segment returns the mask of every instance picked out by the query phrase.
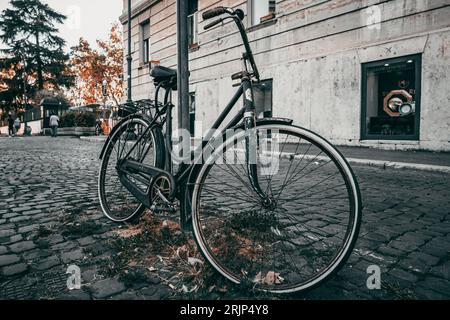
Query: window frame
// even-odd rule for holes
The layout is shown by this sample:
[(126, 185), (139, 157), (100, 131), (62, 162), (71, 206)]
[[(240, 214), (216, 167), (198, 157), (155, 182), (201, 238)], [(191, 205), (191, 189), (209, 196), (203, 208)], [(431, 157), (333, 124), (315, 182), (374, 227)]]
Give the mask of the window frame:
[[(361, 66), (361, 112), (360, 127), (361, 125), (361, 140), (377, 140), (394, 141), (398, 140), (413, 141), (420, 141), (421, 115), (421, 105), (422, 83), (422, 54), (416, 54), (381, 60), (364, 63)], [(414, 135), (391, 135), (393, 136), (374, 134), (369, 134), (367, 129), (367, 99), (368, 87), (367, 78), (369, 69), (371, 68), (383, 66), (388, 63), (392, 64), (404, 62), (406, 60), (413, 60), (415, 65), (416, 98), (416, 103)]]
[(198, 11), (190, 15), (188, 15), (188, 22), (189, 24), (189, 19), (191, 16), (193, 20), (192, 37), (192, 43), (190, 42), (191, 36), (189, 33), (189, 27), (188, 30), (188, 43), (189, 47), (192, 47), (198, 45)]
[[(150, 20), (146, 20), (140, 24), (140, 38), (141, 36), (140, 45), (140, 55), (141, 65), (146, 65), (150, 64), (151, 60), (151, 45), (150, 34), (150, 30), (148, 31), (149, 35), (148, 39), (144, 37), (145, 33), (144, 28), (147, 27), (150, 29)], [(146, 59), (146, 54), (148, 54), (148, 59)], [(146, 45), (148, 46), (148, 50), (147, 51)]]
[(248, 0), (247, 2), (248, 22), (248, 28), (251, 28), (266, 24), (276, 20), (276, 1), (275, 4), (275, 11), (271, 12), (270, 9), (270, 0), (268, 2), (268, 12), (267, 16), (273, 13), (273, 17), (262, 22), (260, 20), (258, 23), (254, 23), (254, 1), (259, 1), (257, 0)]
[[(199, 40), (198, 38), (199, 34), (199, 18), (198, 20), (199, 7), (198, 0), (193, 0), (198, 2), (197, 3), (195, 7), (196, 7), (196, 11), (192, 12), (193, 13), (188, 14), (188, 24), (191, 16), (193, 20), (192, 37), (192, 43), (190, 43), (190, 40), (191, 36), (189, 33), (189, 26), (188, 29), (188, 45), (190, 49), (195, 48), (198, 46)], [(190, 1), (194, 1), (192, 0), (187, 0)]]

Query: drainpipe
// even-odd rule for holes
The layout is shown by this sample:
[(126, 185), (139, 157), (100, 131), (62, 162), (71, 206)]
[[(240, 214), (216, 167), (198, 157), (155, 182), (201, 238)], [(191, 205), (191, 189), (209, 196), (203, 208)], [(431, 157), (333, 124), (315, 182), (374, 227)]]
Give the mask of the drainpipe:
[(127, 102), (132, 102), (132, 77), (131, 79), (132, 71), (132, 44), (131, 31), (132, 9), (131, 0), (128, 0), (128, 44), (127, 65)]
[(177, 0), (177, 53), (178, 61), (177, 65), (178, 69), (178, 128), (189, 130), (190, 125), (189, 116), (189, 71), (188, 48), (188, 35), (187, 31), (188, 27), (188, 1), (182, 0)]

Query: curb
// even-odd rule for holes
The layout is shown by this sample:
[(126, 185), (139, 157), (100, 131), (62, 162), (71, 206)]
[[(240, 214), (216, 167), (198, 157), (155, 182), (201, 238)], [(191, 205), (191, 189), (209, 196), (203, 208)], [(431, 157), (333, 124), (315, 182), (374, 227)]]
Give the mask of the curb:
[[(380, 160), (376, 160), (353, 158), (345, 158), (351, 164), (363, 165), (383, 168), (384, 169), (388, 168), (399, 169), (404, 169), (424, 171), (433, 172), (450, 173), (450, 166), (442, 166), (426, 164), (413, 163), (399, 162), (395, 162)], [(317, 157), (307, 155), (302, 157), (306, 159), (319, 160), (325, 160), (328, 159), (321, 156)], [(282, 156), (289, 156), (283, 153)]]
[(435, 172), (450, 173), (450, 166), (443, 166), (424, 164), (413, 163), (399, 162), (394, 162), (378, 160), (361, 159), (353, 158), (347, 158), (347, 161), (351, 164), (356, 164), (365, 165), (384, 168), (403, 169), (407, 169), (425, 171)]
[(85, 137), (81, 136), (80, 138), (79, 136), (80, 140), (91, 142), (105, 142), (107, 138), (108, 137)]

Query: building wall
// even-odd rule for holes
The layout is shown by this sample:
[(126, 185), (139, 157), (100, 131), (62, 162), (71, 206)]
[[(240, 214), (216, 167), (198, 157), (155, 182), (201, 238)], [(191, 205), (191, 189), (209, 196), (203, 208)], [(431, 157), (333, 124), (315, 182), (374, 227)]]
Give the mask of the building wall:
[[(252, 28), (248, 35), (263, 79), (273, 78), (273, 116), (293, 118), (296, 124), (313, 130), (339, 145), (367, 145), (393, 149), (405, 149), (450, 150), (450, 100), (447, 92), (450, 84), (450, 0), (276, 0), (276, 22), (262, 27)], [(422, 53), (422, 83), (420, 141), (361, 141), (361, 64), (367, 62)], [(199, 17), (199, 48), (190, 53), (191, 91), (196, 91), (197, 120), (202, 120), (204, 129), (208, 127), (233, 95), (231, 74), (241, 70), (240, 56), (243, 50), (239, 36), (234, 26), (229, 23), (203, 32), (204, 23)], [(139, 43), (139, 23), (150, 18), (152, 60), (160, 60), (162, 65), (176, 68), (176, 0), (144, 1), (146, 7), (132, 19), (133, 55), (133, 99), (151, 98), (153, 90), (147, 69), (140, 66)], [(200, 17), (203, 11), (219, 5), (243, 9), (247, 12), (247, 0), (199, 0)], [(379, 13), (374, 20), (371, 12)]]

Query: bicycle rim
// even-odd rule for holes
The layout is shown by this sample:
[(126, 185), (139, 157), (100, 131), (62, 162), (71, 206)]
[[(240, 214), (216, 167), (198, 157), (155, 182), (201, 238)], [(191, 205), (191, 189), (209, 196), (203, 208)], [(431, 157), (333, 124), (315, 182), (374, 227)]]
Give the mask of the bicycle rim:
[[(201, 169), (194, 188), (192, 207), (194, 234), (201, 251), (214, 268), (231, 281), (238, 284), (245, 282), (257, 289), (277, 293), (288, 293), (307, 290), (326, 280), (341, 267), (351, 253), (358, 234), (361, 217), (361, 201), (358, 185), (350, 167), (341, 154), (323, 138), (307, 130), (292, 126), (258, 126), (258, 143), (270, 145), (269, 151), (262, 147), (258, 147), (258, 177), (262, 190), (272, 197), (275, 203), (268, 206), (259, 199), (250, 184), (244, 158), (244, 131), (224, 142), (212, 155)], [(227, 157), (230, 153), (236, 162), (232, 164)]]

